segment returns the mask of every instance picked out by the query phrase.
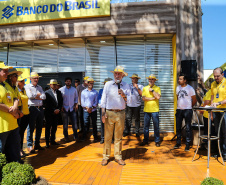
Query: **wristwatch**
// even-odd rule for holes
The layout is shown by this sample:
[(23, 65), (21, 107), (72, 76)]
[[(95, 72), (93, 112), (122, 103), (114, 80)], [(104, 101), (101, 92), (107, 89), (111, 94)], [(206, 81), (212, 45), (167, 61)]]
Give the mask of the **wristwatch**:
[(221, 104), (221, 102), (217, 102), (219, 103), (220, 106)]
[(154, 92), (154, 90), (151, 91)]

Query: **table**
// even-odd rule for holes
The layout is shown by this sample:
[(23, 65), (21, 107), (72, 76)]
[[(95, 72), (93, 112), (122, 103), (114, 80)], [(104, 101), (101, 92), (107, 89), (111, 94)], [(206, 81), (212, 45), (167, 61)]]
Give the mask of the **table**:
[[(226, 108), (222, 108), (208, 107), (194, 107), (193, 110), (195, 111), (197, 118), (198, 122), (199, 138), (197, 148), (194, 156), (192, 160), (192, 162), (193, 162), (196, 155), (198, 151), (200, 142), (200, 138), (203, 139), (207, 139), (208, 141), (208, 151), (207, 155), (208, 159), (207, 164), (207, 168), (209, 168), (210, 153), (211, 147), (210, 149), (211, 140), (218, 140), (218, 147), (219, 153), (223, 163), (224, 166), (225, 164), (222, 155), (220, 147), (220, 132), (221, 126), (226, 110)], [(199, 119), (196, 111), (200, 111), (198, 110), (207, 111), (208, 111), (208, 135), (201, 135), (200, 130), (200, 128)], [(211, 136), (211, 112), (223, 112), (223, 114), (220, 120), (218, 131), (218, 132), (217, 136)]]

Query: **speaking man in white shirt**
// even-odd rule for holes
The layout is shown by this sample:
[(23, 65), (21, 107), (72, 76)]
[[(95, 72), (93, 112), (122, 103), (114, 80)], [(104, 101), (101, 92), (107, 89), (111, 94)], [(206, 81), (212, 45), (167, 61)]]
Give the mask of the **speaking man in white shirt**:
[(105, 125), (105, 130), (103, 155), (103, 159), (101, 164), (104, 166), (108, 164), (110, 155), (111, 155), (111, 143), (113, 134), (114, 132), (114, 153), (115, 161), (120, 165), (125, 165), (125, 163), (122, 159), (122, 139), (124, 127), (126, 102), (130, 101), (130, 97), (131, 93), (129, 85), (125, 82), (122, 81), (123, 77), (129, 75), (123, 70), (125, 69), (121, 66), (117, 66), (114, 71), (110, 71), (114, 74), (114, 81), (110, 81), (106, 83), (103, 92), (101, 101), (102, 113), (102, 120)]

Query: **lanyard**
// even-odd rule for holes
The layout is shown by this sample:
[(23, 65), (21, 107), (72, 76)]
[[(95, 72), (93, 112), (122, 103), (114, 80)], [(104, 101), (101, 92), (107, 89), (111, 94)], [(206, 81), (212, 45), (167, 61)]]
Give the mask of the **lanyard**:
[(222, 85), (224, 83), (225, 79), (223, 81), (217, 89), (217, 94), (219, 94), (219, 91), (218, 91)]

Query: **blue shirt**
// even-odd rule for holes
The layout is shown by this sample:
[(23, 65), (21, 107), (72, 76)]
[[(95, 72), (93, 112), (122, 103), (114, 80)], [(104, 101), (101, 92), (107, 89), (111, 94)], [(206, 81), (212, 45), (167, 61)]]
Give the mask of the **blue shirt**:
[(103, 92), (103, 89), (101, 89), (99, 90), (98, 99), (98, 104), (100, 105), (101, 104), (101, 100)]
[[(27, 84), (25, 87), (26, 92), (29, 99), (28, 101), (28, 105), (31, 106), (42, 106), (43, 104), (43, 100), (45, 100), (46, 98), (45, 92), (43, 91), (42, 87), (38, 85), (36, 86), (35, 86), (32, 84)], [(41, 95), (40, 97), (42, 100), (36, 99), (36, 97), (39, 92)]]
[(92, 109), (92, 112), (97, 110), (96, 109), (96, 108), (98, 104), (98, 93), (97, 91), (93, 89), (90, 91), (87, 89), (89, 88), (85, 89), (84, 89), (81, 94), (81, 105), (84, 109), (84, 111), (88, 111), (83, 107), (89, 107), (87, 108), (96, 107)]
[[(131, 92), (131, 101), (129, 102), (127, 102), (127, 106), (132, 107), (136, 107), (141, 106), (142, 100), (141, 96), (140, 96), (138, 91), (133, 85), (133, 84), (128, 85), (130, 86)], [(142, 92), (143, 90), (143, 85), (139, 84), (138, 83), (138, 87)]]
[(69, 90), (66, 86), (66, 85), (62, 87), (59, 90), (61, 91), (63, 98), (63, 106), (66, 111), (73, 111), (74, 105), (78, 103), (78, 95), (77, 91), (75, 87), (70, 87)]

